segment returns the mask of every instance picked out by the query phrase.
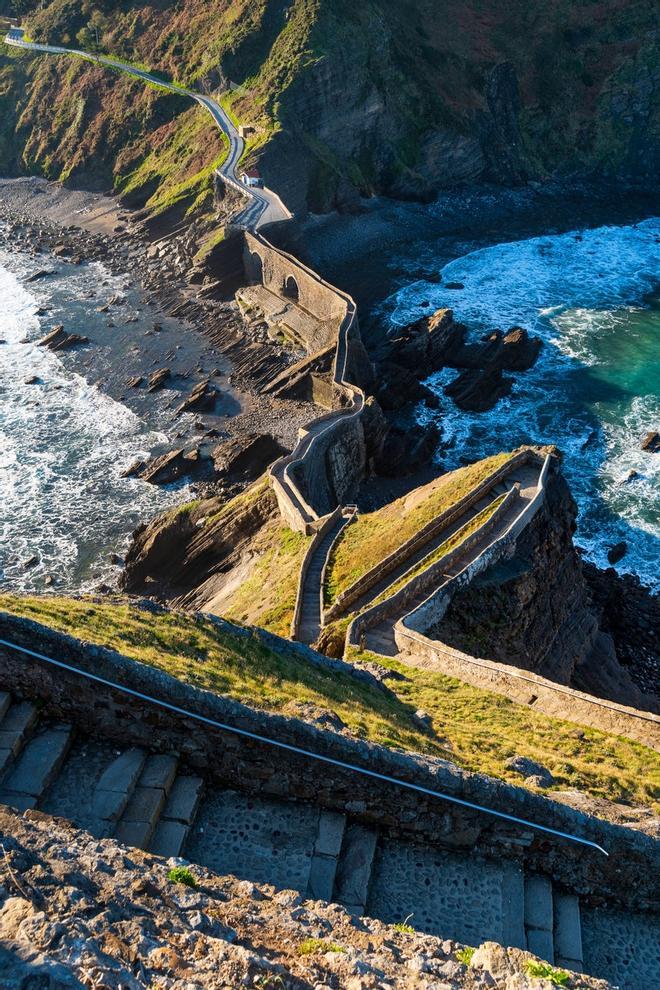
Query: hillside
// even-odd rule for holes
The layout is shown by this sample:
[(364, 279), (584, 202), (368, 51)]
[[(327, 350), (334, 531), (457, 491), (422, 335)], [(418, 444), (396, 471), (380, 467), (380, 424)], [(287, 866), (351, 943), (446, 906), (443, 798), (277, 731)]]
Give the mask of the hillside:
[[(616, 0), (576, 4), (555, 0), (536, 10), (521, 2), (408, 0), (405, 4), (376, 0), (357, 5), (338, 0), (184, 1), (178, 5), (100, 1), (96, 6), (55, 0), (41, 4), (21, 3), (31, 37), (53, 43), (94, 46), (97, 29), (101, 49), (206, 91), (237, 86), (227, 104), (240, 121), (257, 127), (248, 151), (292, 209), (322, 211), (353, 202), (358, 194), (380, 192), (421, 199), (460, 181), (491, 181), (508, 185), (553, 174), (604, 172), (649, 178), (657, 168), (659, 134), (657, 32), (651, 0), (622, 5)], [(97, 188), (113, 187), (135, 203), (160, 212), (186, 191), (186, 209), (208, 205), (200, 194), (211, 190), (207, 166), (221, 153), (218, 138), (200, 110), (190, 110), (183, 102), (84, 63), (0, 54), (0, 172), (37, 173)], [(165, 186), (153, 200), (158, 181)]]
[[(376, 668), (381, 684), (354, 679), (349, 672), (312, 664), (286, 642), (254, 630), (251, 635), (201, 616), (170, 611), (137, 601), (49, 596), (29, 597), (0, 594), (0, 612), (28, 619), (161, 670), (189, 684), (241, 702), (255, 708), (309, 720), (321, 726), (398, 749), (443, 757), (470, 771), (484, 773), (523, 787), (534, 787), (534, 778), (524, 781), (509, 763), (512, 756), (525, 757), (546, 767), (554, 777), (557, 798), (562, 799), (565, 791), (580, 791), (590, 799), (621, 802), (656, 811), (656, 783), (660, 769), (657, 752), (622, 737), (551, 718), (497, 695), (435, 672), (419, 670), (379, 657)], [(608, 816), (599, 806), (598, 814)]]

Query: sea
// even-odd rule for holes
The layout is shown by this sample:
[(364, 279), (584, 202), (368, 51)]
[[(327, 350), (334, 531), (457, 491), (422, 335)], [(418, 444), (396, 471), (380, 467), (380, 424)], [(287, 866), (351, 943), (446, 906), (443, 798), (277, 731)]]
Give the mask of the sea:
[[(121, 472), (136, 460), (162, 448), (168, 440), (156, 422), (143, 419), (74, 372), (55, 354), (35, 342), (61, 321), (68, 330), (84, 334), (89, 321), (102, 319), (95, 311), (98, 301), (85, 300), (101, 283), (108, 295), (125, 288), (98, 263), (66, 267), (66, 274), (30, 283), (26, 279), (46, 262), (0, 252), (0, 591), (43, 591), (47, 585), (56, 591), (87, 591), (117, 577), (111, 554), (124, 552), (135, 526), (183, 499), (181, 490), (164, 490), (136, 479), (122, 479)], [(39, 315), (40, 307), (49, 309), (46, 317)], [(31, 377), (37, 377), (36, 384), (26, 384)]]
[[(632, 225), (599, 227), (500, 243), (467, 253), (440, 268), (441, 282), (418, 280), (393, 293), (380, 305), (378, 315), (391, 331), (443, 306), (452, 308), (456, 319), (468, 325), (474, 340), (496, 328), (524, 327), (545, 342), (534, 369), (513, 375), (515, 382), (512, 394), (487, 413), (462, 413), (443, 392), (443, 387), (457, 376), (457, 370), (444, 369), (426, 382), (441, 399), (441, 409), (433, 412), (420, 405), (418, 419), (436, 421), (443, 435), (436, 459), (447, 469), (523, 443), (556, 444), (564, 455), (564, 471), (579, 509), (576, 543), (593, 563), (606, 568), (608, 549), (623, 540), (628, 552), (616, 566), (619, 572), (636, 574), (647, 587), (660, 591), (660, 453), (645, 452), (640, 446), (647, 432), (660, 429), (660, 218), (652, 218)], [(447, 289), (450, 282), (463, 283), (464, 289)]]

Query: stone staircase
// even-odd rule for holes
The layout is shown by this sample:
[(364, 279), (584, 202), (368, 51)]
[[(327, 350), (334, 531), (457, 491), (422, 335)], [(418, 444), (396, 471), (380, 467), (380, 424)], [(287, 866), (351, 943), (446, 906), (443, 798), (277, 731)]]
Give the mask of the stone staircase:
[(525, 877), (514, 861), (494, 862), (481, 856), (428, 847), (392, 838), (339, 812), (263, 796), (257, 797), (218, 787), (192, 772), (177, 754), (154, 754), (133, 746), (122, 751), (106, 740), (87, 737), (68, 726), (40, 715), (38, 705), (0, 693), (0, 802), (22, 810), (35, 809), (67, 819), (98, 837), (109, 837), (167, 858), (180, 856), (221, 873), (297, 891), (310, 898), (341, 903), (351, 912), (397, 923), (409, 916), (414, 928), (476, 944), (487, 938), (528, 949), (548, 960), (577, 970), (583, 967), (579, 902), (576, 896), (554, 890), (551, 881), (541, 876)]
[(334, 526), (331, 527), (316, 547), (306, 573), (302, 589), (302, 603), (299, 629), (297, 638), (301, 642), (309, 645), (316, 641), (320, 633), (322, 626), (321, 602), (323, 569), (331, 548), (348, 521), (348, 516), (340, 516)]

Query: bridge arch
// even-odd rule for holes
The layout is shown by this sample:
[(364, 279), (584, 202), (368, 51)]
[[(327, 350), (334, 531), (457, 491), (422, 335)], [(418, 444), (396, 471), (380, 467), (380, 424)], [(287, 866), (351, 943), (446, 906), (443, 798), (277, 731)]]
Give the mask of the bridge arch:
[(249, 276), (252, 282), (256, 284), (263, 284), (263, 260), (260, 254), (256, 251), (250, 251), (249, 256)]
[(282, 292), (285, 297), (298, 302), (300, 295), (298, 283), (293, 275), (289, 275), (285, 278), (282, 290)]

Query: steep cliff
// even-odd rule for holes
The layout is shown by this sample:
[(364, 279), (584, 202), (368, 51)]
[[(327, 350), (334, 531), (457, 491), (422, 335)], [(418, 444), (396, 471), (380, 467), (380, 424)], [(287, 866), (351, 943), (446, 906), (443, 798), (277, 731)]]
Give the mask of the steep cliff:
[(654, 709), (654, 698), (643, 695), (619, 661), (612, 638), (602, 627), (600, 610), (594, 606), (572, 538), (575, 529), (576, 505), (562, 476), (556, 469), (550, 474), (544, 506), (519, 538), (513, 558), (495, 564), (454, 597), (442, 622), (431, 632), (434, 637), (470, 654), (513, 665), (600, 696), (639, 708)]
[[(366, 0), (358, 5), (344, 0), (223, 0), (184, 0), (179, 4), (100, 1), (94, 5), (54, 0), (21, 4), (34, 39), (71, 44), (96, 41), (87, 25), (94, 16), (101, 48), (205, 90), (235, 88), (226, 99), (239, 120), (257, 127), (248, 151), (292, 208), (320, 211), (353, 203), (358, 195), (379, 192), (423, 198), (460, 181), (485, 180), (508, 185), (554, 173), (604, 173), (642, 178), (656, 174), (660, 133), (658, 39), (653, 0), (571, 3), (561, 0), (530, 6), (519, 0), (406, 0)], [(94, 65), (25, 56), (18, 58), (0, 58), (0, 98), (4, 110), (0, 136), (0, 169), (43, 173), (81, 183), (102, 182), (149, 202), (157, 175), (174, 190), (198, 174), (200, 155), (207, 163), (219, 149), (209, 145), (211, 128), (193, 112), (160, 93), (138, 94), (137, 84), (102, 74)], [(178, 132), (186, 134), (176, 181), (165, 162)], [(57, 112), (42, 113), (59, 94)]]

